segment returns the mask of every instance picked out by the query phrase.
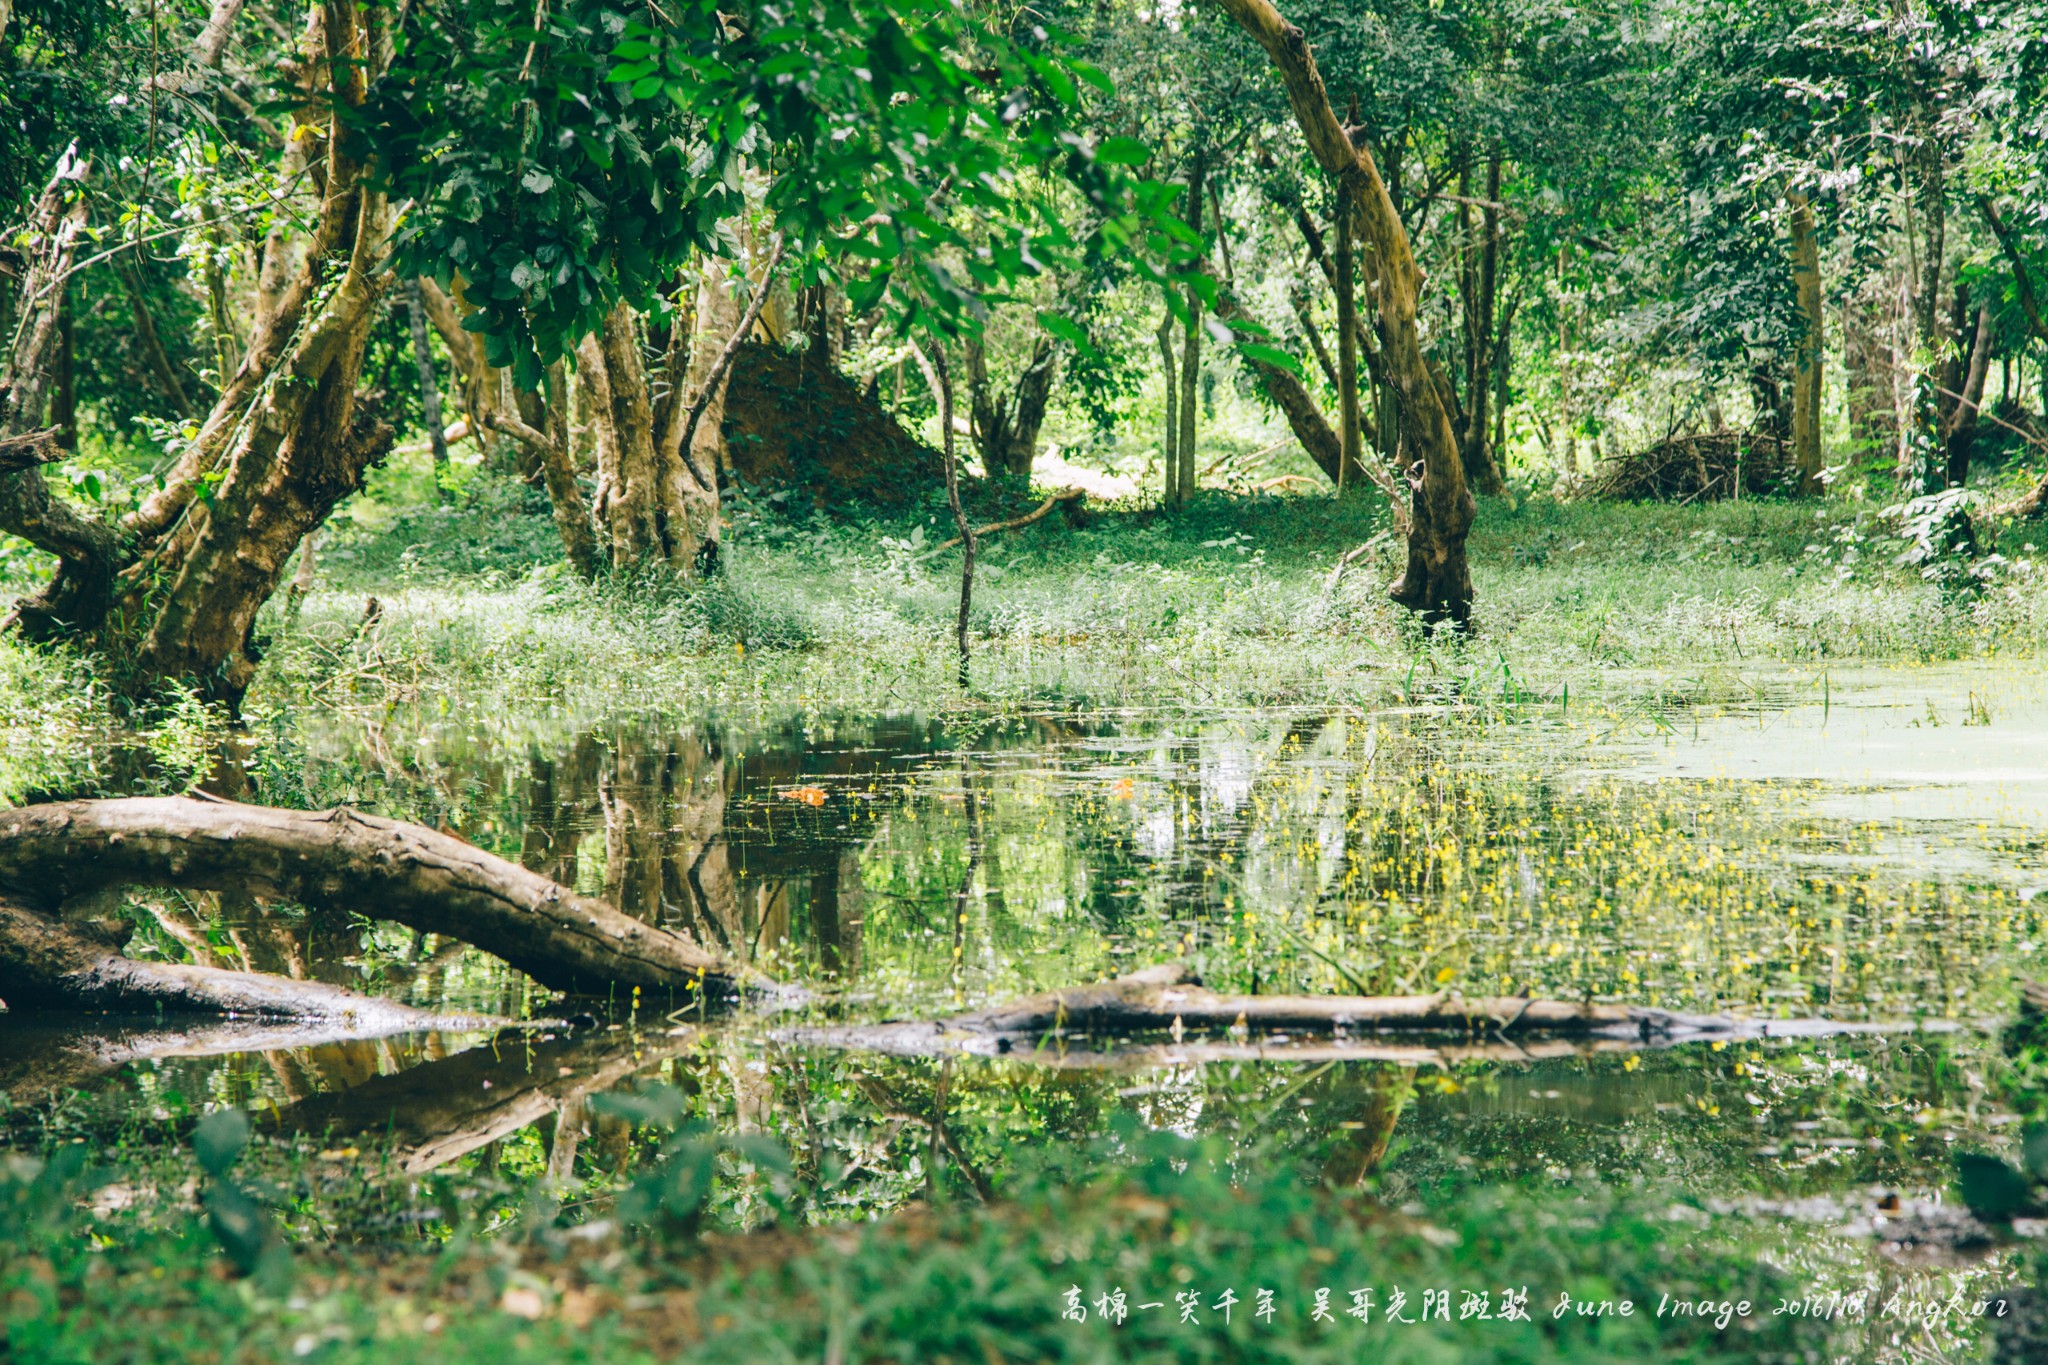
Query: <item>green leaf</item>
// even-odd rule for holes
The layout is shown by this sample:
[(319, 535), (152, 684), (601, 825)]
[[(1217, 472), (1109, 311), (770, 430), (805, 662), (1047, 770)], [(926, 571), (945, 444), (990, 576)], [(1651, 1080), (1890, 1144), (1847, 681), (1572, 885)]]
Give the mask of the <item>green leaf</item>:
[(1962, 1197), (1973, 1213), (1988, 1221), (2003, 1222), (2033, 1205), (2031, 1187), (2025, 1177), (2005, 1161), (1983, 1154), (1962, 1154), (1957, 1157), (1958, 1183)]
[(1281, 369), (1300, 377), (1304, 372), (1301, 363), (1296, 357), (1285, 351), (1271, 345), (1256, 343), (1242, 343), (1237, 346), (1238, 352), (1248, 360)]
[(1129, 136), (1116, 136), (1104, 140), (1095, 147), (1093, 158), (1098, 165), (1111, 165), (1140, 166), (1150, 159), (1151, 151), (1144, 142)]
[(250, 1120), (245, 1112), (236, 1108), (223, 1108), (210, 1113), (196, 1125), (193, 1135), (194, 1152), (200, 1166), (207, 1175), (218, 1178), (232, 1166), (247, 1144), (251, 1134)]
[(1066, 64), (1069, 70), (1086, 82), (1106, 94), (1114, 94), (1114, 86), (1111, 80), (1102, 70), (1091, 63), (1077, 59), (1069, 59)]
[(1039, 311), (1036, 316), (1041, 326), (1050, 334), (1068, 342), (1084, 352), (1093, 352), (1093, 347), (1085, 330), (1070, 319), (1045, 311)]

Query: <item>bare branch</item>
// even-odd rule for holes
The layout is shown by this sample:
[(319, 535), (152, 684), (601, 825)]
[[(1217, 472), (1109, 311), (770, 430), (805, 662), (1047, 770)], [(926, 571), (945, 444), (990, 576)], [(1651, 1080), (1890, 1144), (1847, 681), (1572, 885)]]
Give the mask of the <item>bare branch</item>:
[(693, 446), (696, 431), (714, 396), (718, 393), (739, 350), (758, 320), (773, 286), (776, 271), (783, 257), (786, 243), (782, 235), (778, 233), (758, 287), (749, 306), (708, 373), (702, 389), (694, 398), (687, 413), (681, 436), (679, 450), (701, 489), (710, 493), (716, 486), (716, 471), (705, 472), (697, 459)]

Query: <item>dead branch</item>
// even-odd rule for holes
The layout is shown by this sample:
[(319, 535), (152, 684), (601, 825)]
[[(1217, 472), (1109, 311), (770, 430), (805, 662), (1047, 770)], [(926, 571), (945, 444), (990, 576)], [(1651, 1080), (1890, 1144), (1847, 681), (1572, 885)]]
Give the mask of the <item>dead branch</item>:
[(63, 460), (69, 453), (57, 444), (58, 428), (48, 427), (18, 435), (0, 435), (0, 473), (12, 472), (36, 468)]
[[(973, 528), (972, 533), (976, 540), (992, 534), (1019, 529), (1037, 522), (1047, 516), (1060, 504), (1077, 500), (1085, 496), (1086, 489), (1076, 487), (1051, 495), (1038, 507), (1030, 513), (1009, 520), (987, 524)], [(948, 550), (960, 547), (964, 543), (962, 538), (956, 536), (935, 546), (925, 557), (929, 558)]]
[(316, 906), (368, 913), (422, 931), (470, 942), (553, 989), (577, 994), (634, 986), (676, 995), (779, 989), (754, 970), (720, 958), (688, 938), (637, 920), (446, 834), (344, 808), (318, 812), (289, 811), (203, 798), (175, 797), (53, 803), (0, 812), (0, 889), (48, 913), (80, 893), (126, 885), (236, 890)]
[(708, 493), (716, 487), (717, 471), (700, 468), (694, 449), (695, 433), (705, 413), (720, 389), (740, 348), (750, 335), (768, 300), (786, 245), (785, 239), (778, 233), (763, 272), (761, 281), (746, 311), (713, 364), (700, 391), (691, 402), (680, 436), (679, 451), (700, 487)]

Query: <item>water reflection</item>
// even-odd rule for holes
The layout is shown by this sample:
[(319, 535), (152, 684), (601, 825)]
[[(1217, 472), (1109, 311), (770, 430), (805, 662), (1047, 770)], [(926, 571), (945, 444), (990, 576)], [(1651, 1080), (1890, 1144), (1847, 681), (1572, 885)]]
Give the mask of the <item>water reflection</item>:
[[(576, 1029), (343, 1041), (279, 1038), (244, 1028), (0, 1023), (0, 1088), (32, 1107), (92, 1088), (110, 1112), (175, 1122), (210, 1103), (243, 1103), (314, 1143), (361, 1142), (407, 1172), (525, 1162), (526, 1175), (602, 1184), (637, 1160), (631, 1137), (591, 1101), (626, 1084), (669, 1084), (711, 1129), (772, 1134), (792, 1151), (811, 1217), (856, 1217), (936, 1194), (998, 1197), (1020, 1156), (1103, 1135), (1120, 1113), (1156, 1127), (1229, 1137), (1251, 1162), (1294, 1161), (1308, 1177), (1393, 1198), (1456, 1181), (1668, 1178), (1695, 1192), (1854, 1197), (1872, 1187), (1942, 1188), (1956, 1142), (1995, 1140), (2000, 1121), (1981, 1081), (1995, 1049), (1979, 1034), (1747, 1040), (1725, 1048), (1426, 1039), (1065, 1038), (1030, 1056), (901, 1056), (821, 1044), (817, 1029), (925, 1018), (1186, 956), (1214, 988), (1247, 994), (1451, 991), (1617, 1000), (1686, 1011), (1850, 1020), (1985, 1019), (2008, 1012), (2014, 978), (2044, 971), (2044, 818), (2029, 801), (1955, 803), (1956, 766), (2022, 750), (1973, 733), (1922, 774), (1886, 767), (1887, 812), (1869, 808), (1874, 779), (1833, 745), (1900, 752), (1904, 714), (1860, 714), (1841, 687), (1816, 707), (1788, 688), (1776, 710), (1675, 729), (1667, 715), (1586, 717), (1537, 706), (1490, 719), (1442, 712), (964, 717), (794, 715), (769, 724), (627, 719), (518, 746), (421, 724), (324, 738), (281, 775), (255, 754), (231, 771), (247, 800), (353, 801), (439, 827), (819, 992), (813, 1015), (697, 1022), (603, 1001)], [(90, 912), (146, 916), (143, 941), (164, 955), (307, 977), (513, 1018), (547, 1015), (558, 1003), (480, 953), (353, 916), (316, 916), (231, 896), (147, 896)]]

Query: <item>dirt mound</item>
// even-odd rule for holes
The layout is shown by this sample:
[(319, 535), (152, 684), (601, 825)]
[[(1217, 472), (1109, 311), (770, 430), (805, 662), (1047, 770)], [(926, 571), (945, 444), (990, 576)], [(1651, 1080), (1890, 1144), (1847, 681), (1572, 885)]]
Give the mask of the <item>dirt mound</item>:
[(1765, 495), (1786, 490), (1797, 483), (1786, 444), (1773, 436), (1730, 431), (1672, 438), (1645, 450), (1603, 462), (1591, 475), (1581, 496), (1610, 500), (1686, 502), (1725, 499), (1737, 494)]
[(735, 473), (747, 485), (803, 489), (825, 506), (856, 499), (888, 507), (899, 507), (939, 485), (944, 478), (938, 456), (907, 433), (885, 409), (820, 358), (755, 341), (742, 347), (735, 360), (726, 402), (724, 433)]

